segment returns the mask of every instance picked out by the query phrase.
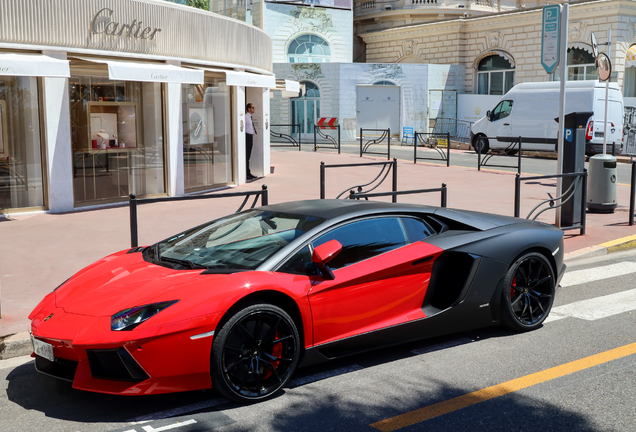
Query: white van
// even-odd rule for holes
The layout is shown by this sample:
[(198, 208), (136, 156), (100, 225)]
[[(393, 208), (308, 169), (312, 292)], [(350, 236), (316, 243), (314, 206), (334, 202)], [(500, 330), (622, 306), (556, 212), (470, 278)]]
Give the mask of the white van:
[[(471, 130), (471, 143), (476, 152), (480, 146), (483, 154), (491, 149), (515, 150), (515, 147), (508, 148), (512, 143), (516, 143), (521, 135), (523, 150), (547, 151), (557, 151), (558, 123), (553, 119), (558, 118), (560, 82), (542, 82), (540, 83), (519, 83), (503, 96), (495, 107), (486, 113), (485, 117), (474, 123)], [(602, 153), (604, 128), (605, 98), (605, 83), (591, 81), (570, 81), (566, 83), (566, 95), (565, 114), (573, 112), (594, 112), (587, 122), (585, 151), (587, 155)], [(623, 98), (617, 84), (610, 82), (608, 96), (608, 125), (607, 153), (611, 154), (615, 145), (617, 154), (621, 152), (623, 133)]]

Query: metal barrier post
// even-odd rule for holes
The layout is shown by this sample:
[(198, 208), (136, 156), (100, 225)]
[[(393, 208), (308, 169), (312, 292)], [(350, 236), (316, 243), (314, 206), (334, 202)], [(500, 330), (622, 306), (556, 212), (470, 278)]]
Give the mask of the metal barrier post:
[(302, 136), (301, 131), (300, 124), (296, 124), (295, 126), (297, 126), (298, 130), (298, 143), (299, 151), (301, 151), (301, 144)]
[(518, 172), (515, 176), (515, 186), (514, 207), (514, 217), (519, 217), (520, 211), (520, 175)]
[(317, 135), (316, 137), (317, 131), (317, 127), (318, 126), (314, 125), (314, 145), (313, 150), (314, 152), (317, 151)]
[(478, 149), (478, 171), (480, 171), (481, 163), (481, 151), (482, 147), (481, 145), (477, 145)]
[(338, 125), (338, 154), (342, 153), (341, 152), (341, 128), (339, 123)]
[(362, 141), (363, 143), (363, 138), (362, 133), (363, 129), (361, 127), (360, 130), (360, 157), (362, 157), (362, 152), (363, 146)]
[(447, 130), (447, 167), (451, 166), (450, 165), (450, 134)]
[(325, 199), (325, 165), (324, 161), (321, 161), (320, 168), (320, 199)]
[(581, 212), (581, 224), (580, 235), (584, 235), (586, 230), (586, 212), (587, 190), (587, 184), (588, 174), (587, 169), (584, 168), (584, 172), (582, 184), (583, 189), (582, 189)]
[(131, 247), (138, 247), (138, 233), (137, 210), (137, 203), (135, 194), (130, 194), (129, 199), (130, 223)]
[(441, 207), (447, 207), (447, 185), (446, 183), (442, 183), (441, 202)]
[(261, 188), (262, 189), (261, 200), (261, 205), (263, 206), (267, 206), (268, 204), (268, 192), (267, 185), (263, 184)]
[(634, 216), (636, 196), (636, 162), (632, 162), (631, 179), (630, 193), (629, 226), (634, 226)]
[(417, 162), (417, 148), (418, 136), (418, 132), (415, 131), (414, 136), (414, 152), (413, 159), (415, 165)]
[[(397, 159), (393, 157), (393, 173), (392, 177), (393, 182), (392, 189), (393, 192), (397, 192)], [(397, 197), (398, 196), (394, 195), (392, 197), (392, 201), (393, 203), (397, 203)]]
[(391, 142), (390, 128), (387, 129), (388, 137), (388, 145), (387, 160), (390, 160), (390, 140)]
[(519, 139), (519, 143), (518, 158), (518, 174), (520, 174), (521, 170), (521, 160), (522, 142), (522, 138), (520, 135)]

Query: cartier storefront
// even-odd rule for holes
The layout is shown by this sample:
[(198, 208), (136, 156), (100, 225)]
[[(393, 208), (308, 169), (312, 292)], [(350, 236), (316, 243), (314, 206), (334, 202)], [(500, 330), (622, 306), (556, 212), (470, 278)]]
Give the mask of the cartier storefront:
[[(158, 0), (0, 0), (0, 214), (40, 210), (59, 212), (126, 201), (130, 193), (142, 197), (162, 195), (176, 196), (245, 182), (244, 110), (248, 86), (250, 101), (261, 105), (264, 120), (269, 114), (269, 87), (275, 87), (270, 38), (258, 28), (204, 11)], [(269, 133), (263, 133), (263, 152), (251, 158), (252, 170), (261, 176), (269, 172)]]

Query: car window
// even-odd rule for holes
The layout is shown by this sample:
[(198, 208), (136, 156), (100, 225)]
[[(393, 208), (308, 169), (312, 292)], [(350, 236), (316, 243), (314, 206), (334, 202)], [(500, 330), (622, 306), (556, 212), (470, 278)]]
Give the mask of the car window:
[(404, 228), (398, 217), (382, 217), (353, 222), (332, 230), (312, 242), (315, 247), (334, 239), (342, 243), (343, 249), (329, 264), (332, 269), (342, 268), (403, 246), (408, 243)]
[(510, 115), (511, 111), (512, 111), (513, 101), (509, 100), (504, 100), (497, 105), (493, 111), (492, 118), (493, 121), (501, 119), (506, 117)]
[(409, 242), (413, 243), (422, 240), (435, 234), (435, 231), (427, 223), (422, 220), (418, 218), (408, 217), (402, 217), (401, 220), (407, 234)]
[(317, 267), (312, 261), (312, 256), (309, 245), (307, 245), (296, 253), (284, 264), (277, 270), (279, 272), (300, 275), (311, 275), (316, 274)]

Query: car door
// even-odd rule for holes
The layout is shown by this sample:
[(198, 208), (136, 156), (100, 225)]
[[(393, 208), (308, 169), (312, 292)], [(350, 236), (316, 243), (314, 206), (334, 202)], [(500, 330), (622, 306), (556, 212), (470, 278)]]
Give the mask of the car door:
[(433, 234), (432, 228), (419, 218), (402, 218), (394, 216), (369, 218), (344, 224), (324, 234), (312, 242), (314, 247), (336, 238), (344, 248), (329, 264), (335, 276), (335, 280), (327, 280), (317, 275), (308, 296), (312, 314), (315, 346), (321, 344), (409, 321), (426, 317), (421, 308), (430, 278), (434, 260), (442, 250), (419, 240)]
[(506, 148), (510, 144), (511, 134), (511, 123), (512, 117), (510, 117), (512, 112), (513, 102), (512, 100), (502, 100), (493, 110), (490, 115), (490, 120), (488, 128), (488, 137), (501, 137), (501, 139), (497, 139), (498, 145), (493, 146), (494, 143), (491, 143), (490, 148)]

